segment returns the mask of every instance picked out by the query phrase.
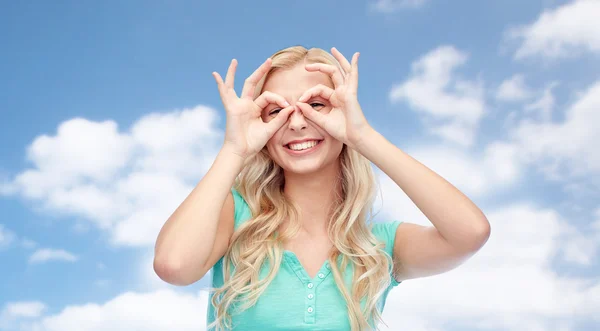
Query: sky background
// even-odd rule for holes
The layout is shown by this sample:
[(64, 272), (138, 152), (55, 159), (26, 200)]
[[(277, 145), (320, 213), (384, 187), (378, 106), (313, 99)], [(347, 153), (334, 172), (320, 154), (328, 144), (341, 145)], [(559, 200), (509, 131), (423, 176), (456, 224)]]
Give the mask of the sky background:
[[(0, 2), (0, 279), (0, 331), (204, 330), (208, 277), (188, 287), (174, 287), (159, 280), (152, 270), (153, 246), (160, 227), (212, 164), (223, 140), (224, 113), (211, 71), (224, 75), (232, 57), (239, 61), (236, 89), (240, 90), (244, 79), (273, 52), (292, 45), (330, 49), (333, 45), (348, 57), (360, 50), (359, 100), (369, 122), (390, 141), (450, 181), (480, 206), (493, 226), (489, 243), (463, 266), (446, 274), (404, 282), (390, 293), (384, 316), (390, 330), (430, 331), (481, 330), (597, 330), (600, 323), (600, 151), (600, 1), (507, 0), (497, 1), (381, 0), (371, 1), (230, 1), (4, 1)], [(394, 219), (428, 225), (427, 219), (385, 174), (378, 171), (381, 190), (376, 206), (379, 222)]]

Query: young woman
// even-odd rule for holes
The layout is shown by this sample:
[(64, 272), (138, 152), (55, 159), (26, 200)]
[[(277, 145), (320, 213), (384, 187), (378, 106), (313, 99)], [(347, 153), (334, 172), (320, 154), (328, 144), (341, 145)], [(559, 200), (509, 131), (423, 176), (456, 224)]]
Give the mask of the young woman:
[[(226, 111), (226, 130), (224, 143), (212, 167), (168, 220), (158, 236), (155, 254), (155, 270), (164, 281), (178, 285), (193, 284), (212, 269), (212, 288), (208, 313), (209, 330), (373, 330), (379, 324), (388, 292), (404, 280), (442, 273), (459, 265), (482, 247), (489, 237), (490, 225), (478, 207), (451, 184), (392, 144), (370, 126), (357, 99), (358, 75), (358, 53), (349, 61), (333, 47), (332, 54), (320, 49), (307, 49), (298, 46), (280, 50), (264, 62), (245, 82), (240, 96), (233, 90), (237, 61), (232, 61), (224, 82), (218, 73), (213, 73)], [(434, 225), (429, 227), (399, 221), (371, 222), (371, 210), (375, 189), (371, 162), (388, 175), (411, 199)]]

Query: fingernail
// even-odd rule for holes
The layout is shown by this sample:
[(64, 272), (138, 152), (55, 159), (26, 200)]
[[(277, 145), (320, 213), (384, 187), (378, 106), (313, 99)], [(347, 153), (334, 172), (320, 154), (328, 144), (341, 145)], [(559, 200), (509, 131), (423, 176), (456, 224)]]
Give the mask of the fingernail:
[(287, 107), (291, 105), (286, 101), (285, 100), (284, 105)]

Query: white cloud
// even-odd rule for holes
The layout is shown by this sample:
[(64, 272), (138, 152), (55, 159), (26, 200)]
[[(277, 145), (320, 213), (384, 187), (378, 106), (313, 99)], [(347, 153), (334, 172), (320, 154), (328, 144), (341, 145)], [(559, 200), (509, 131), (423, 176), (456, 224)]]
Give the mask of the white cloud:
[[(561, 123), (552, 123), (550, 118), (556, 103), (552, 94), (555, 83), (549, 84), (540, 97), (524, 107), (525, 115), (536, 115), (535, 119), (527, 118), (508, 128), (509, 138), (488, 144), (481, 153), (443, 146), (417, 146), (405, 150), (409, 154), (447, 179), (475, 201), (485, 201), (481, 206), (493, 226), (491, 238), (480, 252), (458, 269), (433, 277), (407, 281), (390, 294), (384, 315), (391, 329), (440, 330), (454, 324), (460, 329), (541, 330), (573, 330), (577, 322), (600, 323), (600, 278), (596, 273), (586, 277), (558, 273), (554, 268), (553, 262), (560, 261), (585, 267), (595, 267), (600, 246), (600, 207), (594, 214), (595, 221), (583, 227), (570, 222), (555, 210), (538, 207), (526, 202), (515, 202), (490, 208), (484, 206), (495, 201), (490, 195), (502, 193), (499, 189), (517, 184), (529, 166), (534, 165), (544, 169), (547, 158), (568, 166), (550, 167), (563, 177), (578, 173), (588, 183), (600, 169), (600, 163), (596, 162), (595, 141), (600, 141), (598, 130), (600, 102), (600, 81), (580, 93), (577, 99), (565, 112), (565, 120)], [(426, 225), (432, 224), (391, 179), (380, 173), (383, 204), (378, 220), (396, 219)]]
[(544, 90), (542, 94), (537, 100), (530, 104), (526, 105), (525, 109), (525, 113), (530, 114), (536, 115), (537, 119), (542, 122), (547, 122), (551, 121), (552, 117), (552, 113), (554, 109), (556, 103), (555, 98), (553, 93), (553, 89), (558, 86), (558, 82), (550, 82)]
[(419, 8), (426, 4), (430, 0), (374, 0), (369, 3), (372, 9), (379, 12), (390, 13), (405, 9), (412, 9)]
[(122, 294), (103, 304), (90, 303), (82, 305), (68, 306), (56, 315), (46, 316), (30, 324), (28, 330), (33, 331), (103, 331), (107, 330), (122, 331), (138, 330), (151, 331), (177, 330), (184, 331), (194, 331), (205, 330), (208, 295), (206, 291), (201, 291), (195, 295), (176, 292), (172, 290), (160, 290), (155, 292), (143, 293), (136, 293), (130, 292)]
[(556, 8), (545, 10), (532, 24), (512, 28), (507, 31), (507, 36), (512, 39), (518, 39), (521, 43), (515, 54), (515, 59), (520, 59), (537, 56), (553, 59), (558, 58), (575, 57), (585, 52), (600, 53), (600, 26), (598, 22), (598, 13), (600, 13), (600, 0), (578, 0), (567, 3)]
[(597, 151), (596, 145), (600, 138), (599, 124), (600, 120), (600, 81), (597, 81), (585, 90), (579, 93), (578, 98), (565, 112), (564, 121), (558, 123), (527, 119), (522, 120), (515, 128), (510, 130), (511, 138), (524, 160), (529, 163), (535, 164), (545, 174), (550, 178), (555, 179), (579, 178), (589, 182), (600, 184), (596, 176), (587, 176), (600, 173), (600, 155)]
[(0, 250), (9, 247), (14, 241), (16, 237), (16, 235), (2, 224), (0, 224)]
[[(441, 145), (431, 146), (417, 146), (405, 149), (407, 153), (446, 179), (470, 197), (484, 198), (490, 195), (510, 188), (521, 178), (524, 165), (521, 161), (516, 146), (502, 142), (494, 142), (486, 146), (482, 152), (478, 154), (469, 153), (463, 150), (450, 146)], [(397, 216), (406, 221), (429, 224), (425, 217), (397, 186), (394, 182), (389, 179), (383, 172), (377, 171), (383, 197), (379, 196), (375, 206), (383, 212), (388, 218)], [(394, 215), (398, 210), (402, 212), (398, 215)]]
[[(562, 256), (565, 261), (586, 266), (592, 266), (595, 260), (600, 243), (600, 229), (589, 233), (584, 233), (578, 230), (576, 227), (570, 226), (565, 229), (568, 240), (564, 242)], [(600, 222), (595, 222), (597, 226)]]
[(76, 262), (78, 259), (78, 257), (72, 253), (61, 249), (54, 249), (45, 248), (36, 250), (29, 258), (29, 263), (33, 264), (42, 263), (50, 261), (55, 261)]
[(38, 301), (22, 301), (20, 302), (10, 302), (5, 304), (0, 314), (0, 330), (16, 330), (21, 322), (31, 319), (39, 317), (45, 312), (47, 308), (46, 305)]
[(59, 187), (68, 188), (79, 185), (93, 179), (101, 183), (107, 183), (115, 174), (119, 170), (127, 165), (128, 156), (132, 151), (132, 145), (129, 138), (118, 133), (116, 123), (111, 121), (93, 122), (80, 118), (74, 118), (59, 125), (56, 136), (43, 135), (36, 138), (29, 147), (27, 153), (29, 161), (33, 163), (36, 168), (25, 171), (17, 176), (13, 184), (27, 197), (38, 198), (44, 197), (48, 191)]
[[(434, 277), (408, 281), (402, 284), (390, 294), (383, 317), (392, 330), (404, 329), (420, 331), (433, 331), (444, 330), (448, 324), (466, 325), (463, 329), (552, 330), (569, 330), (573, 323), (579, 320), (594, 320), (600, 313), (600, 279), (587, 279), (557, 275), (552, 269), (552, 259), (570, 248), (563, 246), (566, 240), (579, 240), (568, 233), (570, 224), (554, 210), (542, 209), (526, 203), (499, 206), (486, 212), (492, 226), (492, 236), (484, 248), (463, 266), (451, 272)], [(145, 293), (125, 293), (103, 304), (92, 303), (67, 307), (57, 314), (40, 318), (29, 324), (29, 331), (76, 330), (86, 331), (107, 330), (204, 330), (208, 295), (203, 290), (196, 295), (178, 293), (169, 288)], [(408, 211), (405, 206), (413, 205), (388, 178), (383, 178), (382, 183), (386, 203), (384, 212), (398, 219), (421, 222), (416, 216), (418, 209)], [(151, 278), (149, 258), (140, 268)], [(600, 234), (600, 208), (596, 213), (598, 226), (594, 227)], [(472, 186), (462, 184), (466, 177), (456, 176), (459, 186)], [(487, 158), (477, 161), (468, 161), (474, 164), (486, 163)], [(464, 154), (459, 154), (450, 160), (462, 158)], [(452, 169), (461, 169), (461, 164)], [(410, 301), (405, 298), (419, 298)]]
[(468, 55), (452, 46), (441, 46), (423, 56), (413, 63), (411, 76), (405, 81), (392, 87), (389, 95), (392, 102), (406, 102), (413, 110), (422, 114), (429, 133), (462, 146), (471, 146), (474, 142), (476, 132), (480, 121), (485, 112), (484, 89), (481, 82), (462, 79), (455, 72), (457, 68), (467, 63)]
[(37, 301), (26, 301), (24, 302), (15, 302), (7, 303), (3, 309), (2, 316), (20, 317), (24, 317), (31, 318), (40, 316), (47, 307), (42, 303)]
[(116, 244), (137, 246), (153, 244), (161, 226), (191, 190), (197, 181), (211, 165), (222, 139), (222, 132), (217, 127), (218, 118), (215, 110), (202, 106), (161, 114), (150, 114), (141, 118), (126, 132), (120, 132), (113, 121), (95, 122), (79, 118), (69, 120), (59, 125), (56, 135), (44, 135), (35, 139), (28, 149), (28, 155), (33, 167), (20, 173), (4, 187), (3, 192), (39, 201), (45, 209), (65, 215), (77, 216), (110, 233), (111, 241)]
[[(574, 227), (554, 210), (539, 208), (527, 203), (516, 203), (493, 208), (483, 208), (492, 226), (492, 234), (486, 245), (472, 258), (459, 268), (438, 276), (406, 281), (390, 293), (384, 314), (390, 330), (410, 329), (425, 330), (443, 330), (448, 324), (457, 325), (459, 329), (548, 330), (558, 330), (557, 323), (569, 330), (576, 321), (599, 320), (600, 312), (600, 277), (584, 278), (557, 274), (553, 269), (552, 263), (555, 257), (569, 254), (571, 258), (566, 261), (586, 265), (592, 248), (588, 247), (586, 251), (573, 250), (571, 245), (578, 245), (580, 238), (590, 242), (596, 238), (596, 251), (600, 232), (600, 222), (596, 233), (568, 232)], [(385, 202), (383, 213), (391, 218), (422, 224), (430, 224), (425, 217), (388, 177), (382, 180)], [(463, 182), (452, 182), (462, 187)]]
[(595, 210), (593, 217), (596, 219), (589, 223), (589, 226), (585, 226), (583, 230), (571, 225), (567, 226), (563, 229), (565, 240), (563, 244), (562, 257), (564, 261), (585, 266), (592, 266), (597, 260), (596, 258), (600, 249), (600, 207)]
[(531, 97), (532, 92), (525, 82), (525, 78), (523, 74), (514, 74), (511, 78), (506, 80), (502, 82), (497, 91), (496, 98), (501, 101), (512, 102), (522, 101), (527, 99)]

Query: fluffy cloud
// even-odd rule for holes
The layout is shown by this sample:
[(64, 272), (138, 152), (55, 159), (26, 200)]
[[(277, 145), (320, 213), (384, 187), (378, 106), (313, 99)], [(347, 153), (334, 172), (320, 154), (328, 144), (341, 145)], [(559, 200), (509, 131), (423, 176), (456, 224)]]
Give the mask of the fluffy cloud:
[[(563, 217), (552, 209), (540, 208), (528, 203), (514, 203), (484, 210), (492, 226), (492, 234), (487, 244), (473, 258), (457, 269), (438, 276), (406, 281), (390, 294), (384, 317), (391, 330), (409, 329), (428, 330), (442, 330), (447, 324), (457, 325), (462, 329), (541, 330), (560, 330), (557, 325), (571, 329), (574, 323), (597, 319), (600, 314), (600, 279), (596, 277), (588, 278), (558, 275), (551, 265), (557, 256), (568, 262), (587, 265), (598, 249), (600, 234), (600, 222), (595, 222), (594, 231), (584, 233), (579, 231)], [(388, 204), (382, 212), (393, 218), (423, 224), (430, 223), (405, 195), (400, 193), (388, 177), (382, 180), (382, 190)]]
[(590, 223), (590, 225), (586, 227), (585, 231), (580, 231), (576, 226), (569, 226), (565, 227), (564, 232), (565, 236), (570, 238), (563, 243), (563, 245), (561, 254), (564, 261), (585, 266), (592, 266), (596, 260), (600, 246), (600, 207), (595, 212), (595, 216), (596, 220)]
[(558, 82), (550, 82), (539, 97), (535, 101), (531, 103), (526, 105), (524, 109), (526, 114), (530, 115), (534, 118), (541, 122), (549, 122), (552, 118), (552, 113), (555, 107), (556, 101), (553, 93), (553, 89), (559, 85)]
[(522, 101), (527, 99), (531, 96), (532, 92), (526, 84), (524, 75), (520, 74), (514, 74), (511, 78), (506, 80), (499, 86), (497, 91), (496, 98), (501, 101), (511, 102)]
[(76, 262), (79, 258), (72, 253), (61, 249), (42, 248), (37, 250), (30, 256), (29, 261), (30, 264), (37, 264), (46, 262), (51, 261), (55, 261)]
[(5, 304), (0, 314), (0, 330), (16, 330), (19, 324), (28, 322), (27, 321), (41, 316), (47, 309), (46, 305), (38, 301), (23, 301), (21, 302), (10, 302)]
[(103, 304), (92, 303), (65, 307), (62, 311), (54, 315), (45, 316), (34, 321), (20, 321), (21, 330), (34, 331), (103, 331), (107, 330), (124, 331), (134, 330), (157, 331), (171, 330), (192, 331), (205, 330), (206, 318), (206, 311), (208, 296), (207, 292), (202, 291), (195, 295), (181, 293), (171, 290), (161, 290), (147, 293), (136, 293), (130, 292), (122, 294)]
[[(493, 208), (486, 212), (493, 229), (491, 238), (481, 251), (461, 267), (443, 275), (404, 282), (389, 295), (384, 318), (390, 330), (404, 329), (422, 331), (443, 331), (448, 324), (459, 325), (461, 329), (542, 330), (572, 330), (575, 322), (597, 320), (600, 315), (600, 279), (558, 275), (552, 268), (552, 262), (582, 238), (589, 239), (600, 236), (600, 209), (596, 211), (597, 220), (590, 233), (572, 232), (573, 228), (565, 218), (552, 209), (540, 208), (528, 203), (517, 203)], [(18, 319), (22, 331), (46, 331), (146, 330), (205, 330), (208, 294), (204, 290), (194, 294), (178, 292), (169, 288), (142, 293), (126, 292), (106, 302), (67, 306), (57, 314)], [(408, 198), (399, 193), (399, 189), (390, 190), (388, 185), (383, 187), (386, 199), (407, 200), (402, 204), (409, 205)], [(410, 213), (400, 205), (385, 211), (405, 220)]]
[[(552, 179), (563, 179), (566, 186), (577, 178), (587, 183), (596, 181), (600, 169), (594, 142), (599, 141), (598, 131), (600, 100), (600, 80), (577, 94), (576, 100), (565, 108), (563, 121), (552, 122), (551, 116), (556, 104), (552, 90), (558, 84), (550, 83), (542, 93), (530, 103), (523, 105), (522, 118), (508, 126), (506, 138), (484, 146), (482, 153), (444, 146), (420, 146), (406, 149), (408, 153), (447, 179), (472, 198), (482, 207), (492, 226), (492, 237), (480, 252), (458, 269), (435, 277), (407, 281), (390, 294), (384, 315), (391, 329), (440, 330), (451, 324), (461, 329), (525, 330), (575, 330), (579, 323), (600, 323), (600, 279), (597, 275), (579, 276), (575, 273), (564, 274), (557, 272), (555, 263), (571, 264), (584, 268), (595, 267), (600, 246), (600, 209), (596, 209), (589, 220), (581, 219), (575, 224), (556, 210), (542, 207), (526, 202), (517, 202), (499, 205), (489, 196), (501, 193), (501, 188), (516, 184), (530, 166), (541, 170)], [(431, 224), (409, 198), (386, 175), (380, 178), (383, 201), (378, 219), (398, 219), (425, 225)]]
[(421, 114), (430, 134), (436, 135), (444, 139), (462, 146), (469, 146), (473, 144), (478, 125), (485, 111), (484, 90), (481, 82), (462, 79), (455, 73), (456, 69), (464, 65), (468, 59), (468, 55), (452, 46), (442, 46), (424, 55), (412, 64), (412, 74), (407, 80), (392, 87), (389, 97), (393, 103), (406, 102), (411, 109)]
[[(596, 142), (600, 141), (600, 134), (597, 123), (600, 123), (600, 96), (600, 81), (598, 81), (579, 93), (579, 97), (565, 112), (563, 122), (555, 122), (527, 119), (523, 119), (510, 133), (512, 141), (518, 148), (522, 157), (526, 162), (534, 164), (545, 174), (550, 178), (557, 179), (583, 179), (594, 182), (594, 175), (588, 178), (587, 175), (600, 173), (600, 153), (597, 153)], [(595, 184), (600, 184), (596, 179)]]
[(519, 40), (520, 44), (515, 54), (515, 58), (520, 59), (538, 56), (554, 59), (559, 58), (573, 57), (585, 52), (600, 53), (600, 26), (597, 21), (600, 10), (600, 1), (594, 0), (577, 0), (543, 12), (536, 21), (530, 24), (509, 29), (507, 33), (507, 38)]
[[(470, 153), (458, 148), (450, 146), (414, 146), (404, 150), (410, 155), (452, 183), (469, 197), (481, 199), (487, 198), (492, 193), (497, 193), (511, 188), (522, 176), (524, 164), (519, 157), (519, 153), (516, 146), (503, 142), (495, 142), (490, 144), (479, 154)], [(378, 171), (379, 182), (383, 196), (379, 195), (375, 206), (382, 211), (386, 218), (393, 218), (397, 216), (406, 221), (428, 224), (426, 218), (420, 211), (399, 189), (396, 184), (383, 173)], [(395, 215), (400, 210), (400, 214)]]
[(50, 211), (82, 217), (92, 222), (96, 227), (110, 232), (112, 241), (116, 244), (133, 245), (149, 245), (153, 243), (160, 227), (172, 212), (192, 189), (196, 182), (209, 167), (217, 152), (216, 147), (223, 134), (217, 127), (216, 111), (200, 105), (195, 108), (161, 114), (150, 114), (140, 119), (126, 132), (120, 132), (114, 121), (95, 122), (80, 118), (72, 119), (60, 124), (56, 134), (37, 137), (28, 148), (28, 158), (33, 167), (21, 172), (0, 191), (34, 200)]

